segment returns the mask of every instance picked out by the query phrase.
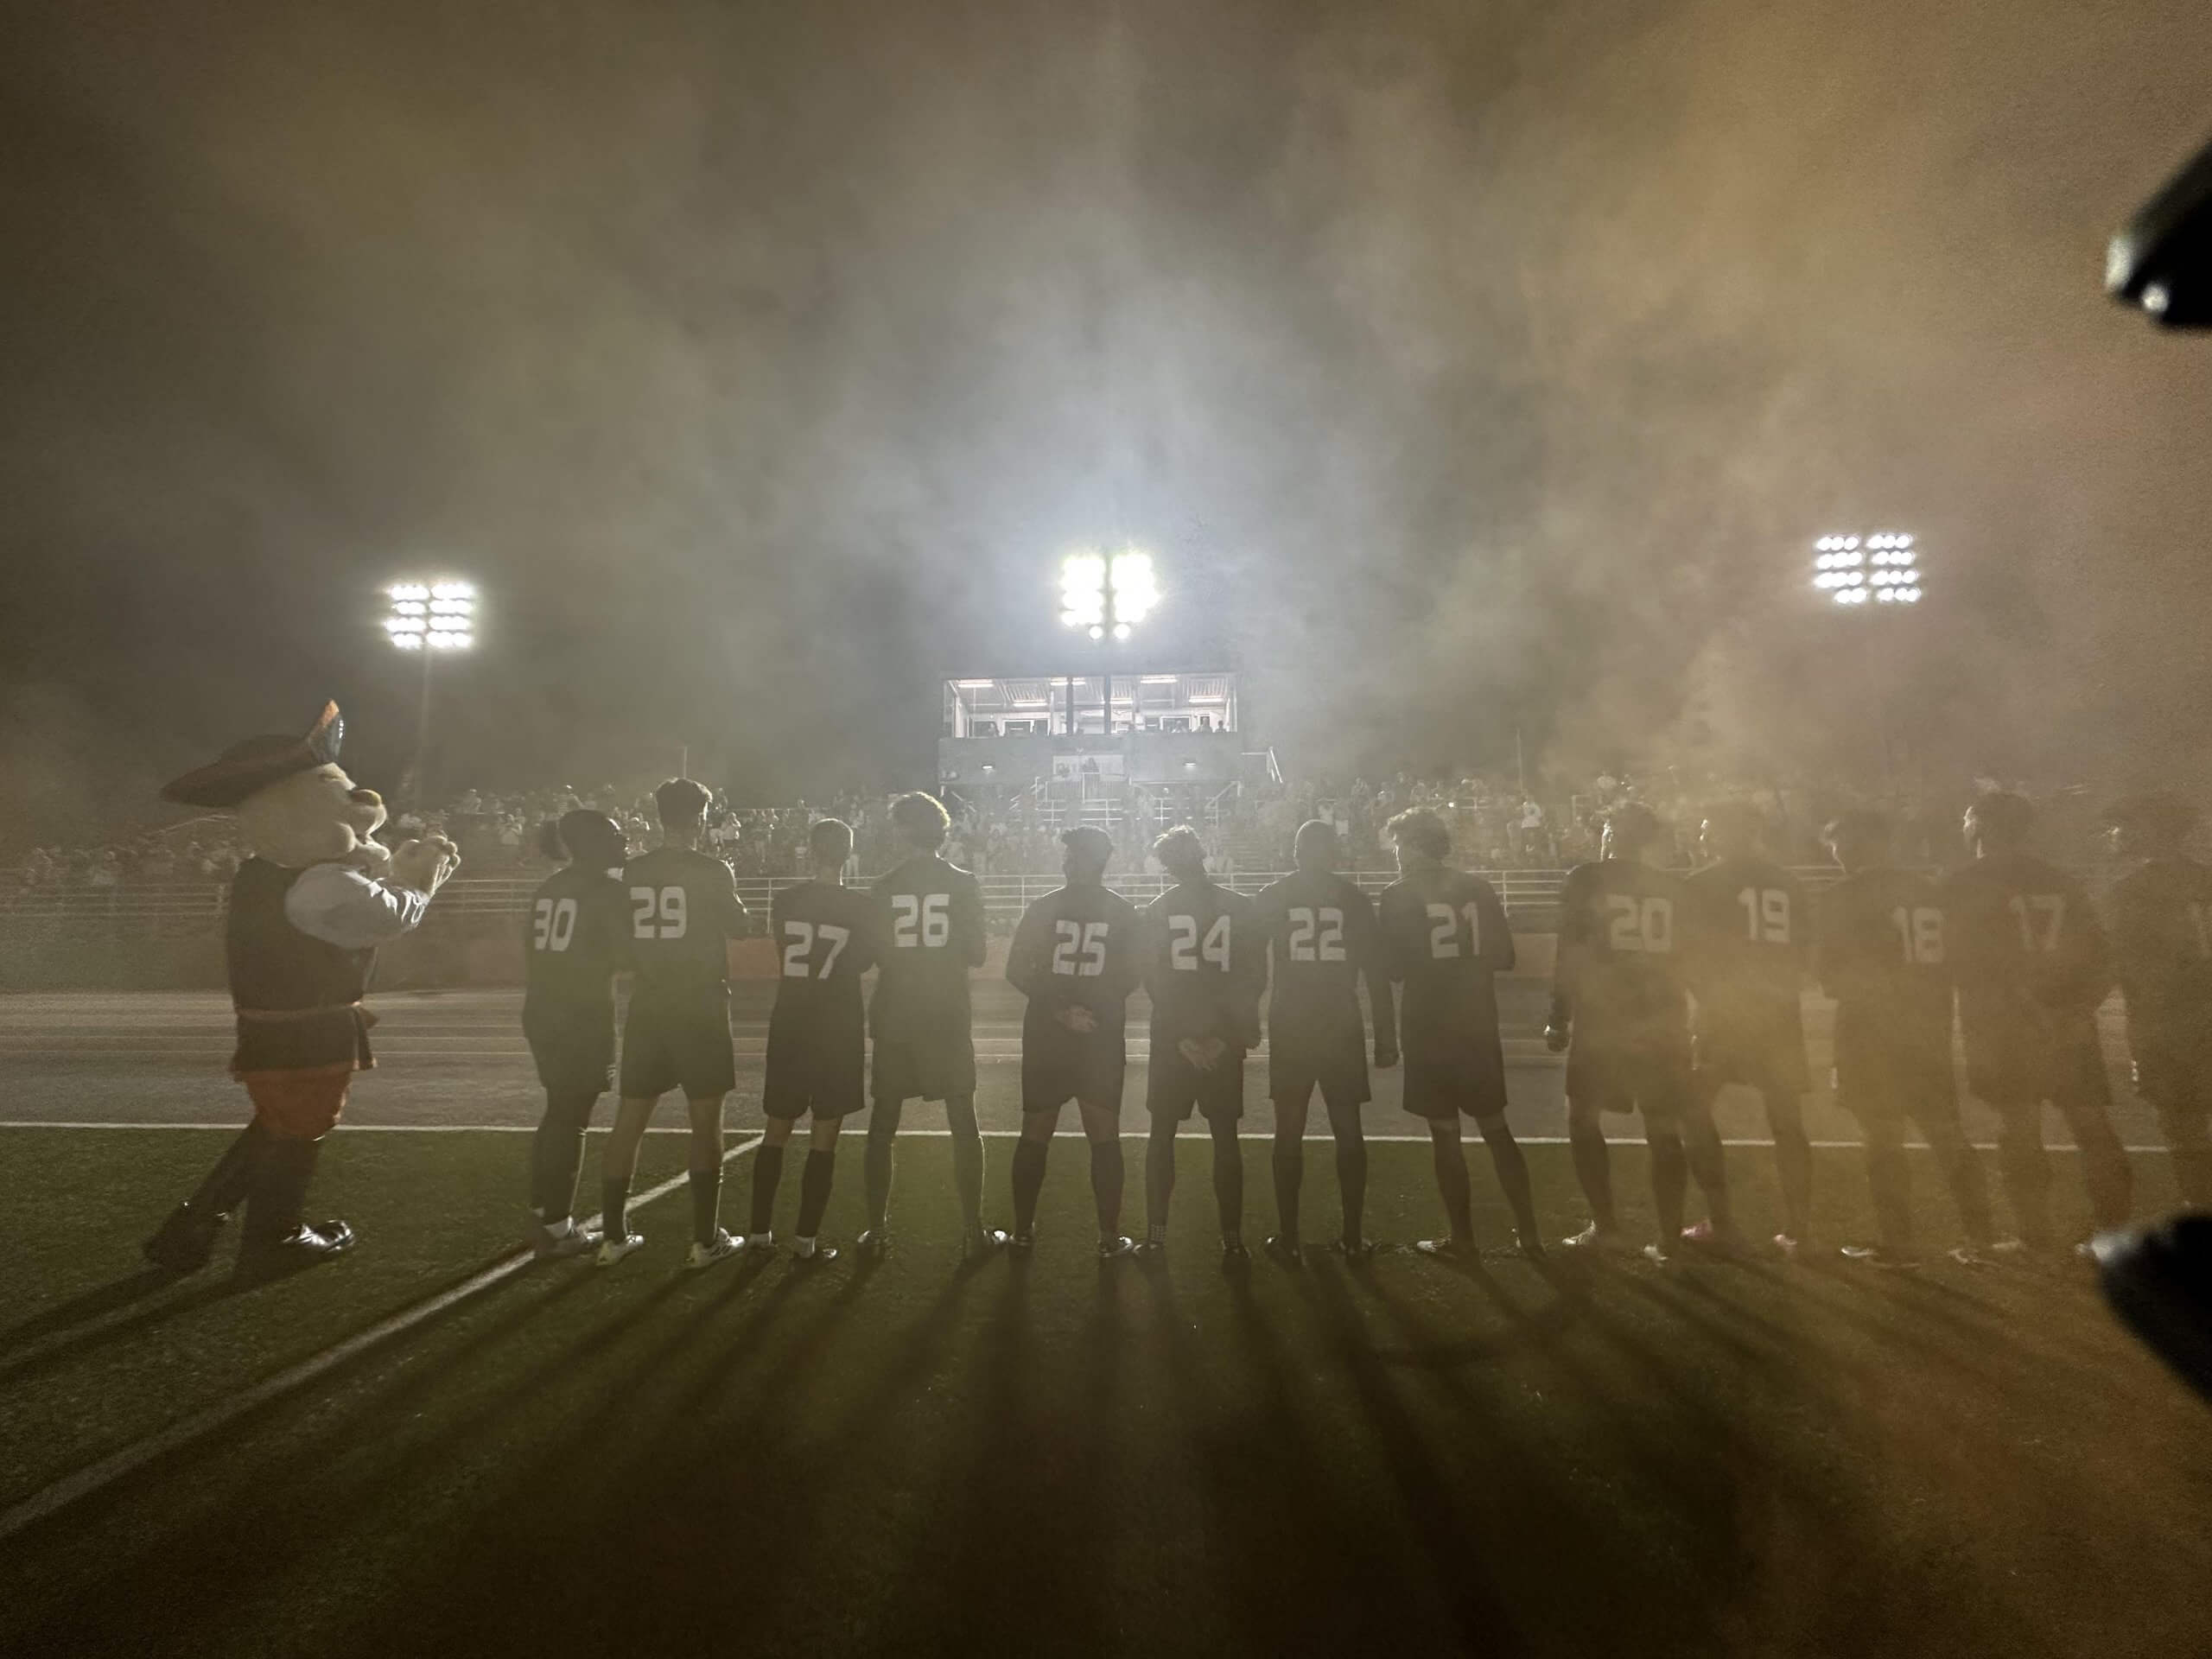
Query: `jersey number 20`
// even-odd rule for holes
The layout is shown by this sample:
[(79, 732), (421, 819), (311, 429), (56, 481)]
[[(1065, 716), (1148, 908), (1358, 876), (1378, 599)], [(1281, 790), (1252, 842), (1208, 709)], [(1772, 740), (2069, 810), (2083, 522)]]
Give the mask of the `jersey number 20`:
[(1673, 940), (1673, 911), (1670, 899), (1655, 895), (1639, 899), (1632, 894), (1608, 894), (1607, 902), (1611, 918), (1608, 935), (1609, 947), (1615, 952), (1671, 953)]

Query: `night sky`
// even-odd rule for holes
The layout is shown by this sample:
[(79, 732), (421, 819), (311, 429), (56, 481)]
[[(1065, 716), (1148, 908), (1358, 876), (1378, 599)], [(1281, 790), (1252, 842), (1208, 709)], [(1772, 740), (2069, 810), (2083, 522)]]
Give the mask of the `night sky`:
[[(438, 777), (496, 786), (644, 775), (690, 744), (695, 772), (749, 798), (930, 779), (938, 677), (1084, 666), (1054, 615), (1058, 558), (1085, 542), (1147, 547), (1171, 593), (1128, 667), (1236, 667), (1266, 732), (1294, 767), (1510, 761), (1515, 726), (1556, 770), (1678, 763), (1784, 779), (1860, 763), (1871, 708), (1910, 731), (1926, 769), (2104, 786), (2160, 775), (2199, 783), (2212, 706), (2203, 537), (2212, 518), (2212, 343), (2161, 335), (2101, 296), (2104, 239), (2212, 130), (2212, 13), (2201, 0), (1790, 0), (1285, 4), (426, 4), (386, 0), (186, 8), (127, 1), (16, 10), (0, 67), (5, 374), (0, 381), (0, 844), (152, 814), (159, 779), (247, 732), (303, 725), (326, 695), (348, 706), (356, 772), (389, 785), (412, 741), (414, 668), (376, 630), (378, 588), (403, 575), (460, 573), (484, 588), (484, 645), (446, 681)], [(1819, 610), (1803, 582), (1815, 535), (1897, 527), (1922, 537), (1930, 601), (1908, 619)]]

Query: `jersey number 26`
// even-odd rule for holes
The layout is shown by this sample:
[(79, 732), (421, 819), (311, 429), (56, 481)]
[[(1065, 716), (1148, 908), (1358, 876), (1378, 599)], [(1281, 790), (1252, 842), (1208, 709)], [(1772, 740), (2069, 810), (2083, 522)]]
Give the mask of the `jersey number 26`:
[(893, 944), (895, 949), (943, 948), (950, 938), (949, 893), (937, 893), (925, 896), (901, 893), (891, 896), (893, 912)]

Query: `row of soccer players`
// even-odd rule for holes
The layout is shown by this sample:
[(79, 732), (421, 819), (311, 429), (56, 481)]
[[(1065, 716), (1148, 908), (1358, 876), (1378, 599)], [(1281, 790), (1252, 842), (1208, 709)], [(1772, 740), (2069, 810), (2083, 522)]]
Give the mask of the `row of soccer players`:
[[(680, 1089), (691, 1106), (692, 1266), (767, 1244), (786, 1152), (799, 1119), (811, 1118), (793, 1248), (803, 1261), (835, 1254), (819, 1237), (843, 1117), (869, 1104), (863, 1252), (886, 1249), (894, 1140), (907, 1099), (945, 1103), (967, 1250), (1030, 1247), (1051, 1136), (1071, 1099), (1087, 1135), (1102, 1255), (1163, 1247), (1179, 1123), (1200, 1112), (1215, 1135), (1214, 1182), (1226, 1252), (1242, 1257), (1243, 1058), (1260, 1040), (1260, 1001), (1268, 991), (1278, 1254), (1297, 1258), (1303, 1132), (1312, 1095), (1320, 1092), (1336, 1138), (1345, 1252), (1360, 1254), (1366, 1167), (1359, 1110), (1370, 1097), (1368, 1039), (1357, 989), (1363, 977), (1375, 1015), (1375, 1064), (1395, 1065), (1402, 1032), (1408, 1109), (1430, 1121), (1450, 1235), (1419, 1246), (1433, 1255), (1473, 1249), (1460, 1117), (1473, 1116), (1490, 1149), (1524, 1251), (1541, 1254), (1526, 1164), (1510, 1132), (1492, 976), (1514, 965), (1503, 908), (1488, 883), (1446, 866), (1449, 835), (1433, 814), (1404, 814), (1394, 825), (1404, 878), (1374, 903), (1337, 872), (1334, 830), (1317, 821), (1299, 832), (1296, 871), (1253, 900), (1211, 882), (1196, 832), (1171, 830), (1153, 849), (1175, 885), (1142, 912), (1103, 884), (1113, 843), (1090, 828), (1065, 836), (1066, 886), (1029, 907), (1010, 944), (1006, 976), (1027, 998), (1020, 1075), (1023, 1128), (1012, 1160), (1012, 1236), (983, 1223), (984, 1151), (976, 1124), (969, 982), (986, 955), (980, 886), (940, 855), (949, 818), (931, 796), (902, 797), (891, 815), (908, 856), (866, 893), (843, 885), (851, 831), (835, 819), (817, 823), (809, 839), (812, 877), (775, 895), (770, 930), (781, 971), (770, 1027), (749, 1233), (733, 1236), (718, 1224), (722, 1101), (734, 1086), (725, 949), (746, 921), (728, 868), (697, 847), (705, 791), (685, 779), (657, 791), (663, 844), (630, 858), (618, 827), (595, 813), (570, 813), (556, 826), (558, 852), (571, 861), (533, 896), (524, 1021), (548, 1101), (532, 1153), (536, 1245), (546, 1255), (594, 1251), (604, 1266), (638, 1248), (625, 1212), (639, 1142), (659, 1096)], [(1146, 1236), (1141, 1245), (1120, 1232), (1126, 1000), (1141, 982), (1152, 1001)], [(620, 1050), (620, 1108), (603, 1159), (602, 1234), (579, 1228), (572, 1215), (587, 1122), (614, 1074), (613, 974), (634, 975)], [(873, 966), (879, 982), (864, 1010), (861, 977)]]
[[(1602, 859), (1568, 877), (1548, 1039), (1567, 1052), (1570, 1137), (1594, 1219), (1570, 1243), (1618, 1246), (1602, 1115), (1643, 1113), (1665, 1259), (1678, 1234), (1724, 1249), (1737, 1243), (1710, 1102), (1730, 1082), (1759, 1090), (1772, 1122), (1787, 1214), (1777, 1245), (1794, 1254), (1809, 1233), (1810, 1158), (1801, 1114), (1808, 1080), (1798, 991), (1809, 967), (1837, 1000), (1838, 1096), (1864, 1123), (1882, 1243), (1847, 1251), (1878, 1262), (1912, 1256), (1901, 1145), (1905, 1121), (1917, 1122), (1947, 1171), (1973, 1252), (2051, 1244), (2038, 1103), (2056, 1103), (2075, 1128), (2100, 1226), (2126, 1217), (2128, 1169), (2112, 1129), (2094, 1015), (2113, 977), (2106, 933), (2072, 878), (2025, 853), (2027, 803), (1988, 796), (1966, 821), (1976, 861), (1941, 888), (1885, 865), (1879, 820), (1849, 816), (1830, 835), (1846, 879), (1826, 894), (1816, 929), (1793, 878), (1758, 855), (1754, 819), (1718, 813), (1704, 827), (1710, 863), (1685, 880), (1643, 862), (1659, 826), (1639, 807), (1615, 813)], [(1154, 849), (1176, 885), (1142, 914), (1103, 885), (1110, 842), (1089, 830), (1066, 836), (1068, 886), (1031, 906), (1014, 939), (1007, 973), (1027, 997), (1013, 1242), (1027, 1246), (1051, 1131), (1071, 1097), (1083, 1112), (1103, 1251), (1122, 1251), (1119, 1126), (1126, 995), (1142, 982), (1153, 999), (1147, 1247), (1163, 1242), (1177, 1122), (1200, 1110), (1216, 1134), (1215, 1179), (1226, 1249), (1240, 1255), (1242, 1066), (1268, 980), (1279, 1251), (1295, 1255), (1304, 1121), (1318, 1087), (1337, 1141), (1346, 1249), (1359, 1252), (1365, 1162), (1358, 1113), (1370, 1094), (1358, 980), (1375, 1009), (1376, 1065), (1395, 1065), (1403, 1028), (1407, 1109), (1429, 1121), (1451, 1236), (1421, 1246), (1433, 1255), (1472, 1248), (1459, 1118), (1472, 1116), (1488, 1144), (1524, 1251), (1541, 1253), (1524, 1164), (1510, 1133), (1492, 977), (1515, 960), (1503, 908), (1487, 883), (1445, 866), (1449, 836), (1433, 816), (1414, 811), (1393, 822), (1402, 878), (1374, 906), (1338, 874), (1328, 825), (1300, 830), (1295, 874), (1249, 902), (1208, 881), (1197, 836), (1173, 831)], [(982, 904), (974, 879), (939, 857), (946, 816), (929, 796), (906, 797), (893, 815), (911, 855), (865, 896), (842, 887), (850, 834), (833, 820), (816, 828), (814, 879), (777, 896), (771, 922), (783, 972), (771, 1029), (751, 1242), (765, 1244), (786, 1145), (798, 1117), (812, 1115), (796, 1248), (813, 1258), (842, 1117), (864, 1104), (864, 1017), (876, 1039), (864, 1248), (883, 1246), (899, 1110), (909, 1097), (945, 1101), (969, 1248), (1005, 1242), (982, 1221), (983, 1149), (975, 1125), (968, 976), (983, 959)], [(586, 1120), (612, 1075), (612, 972), (635, 969), (619, 1116), (607, 1159), (605, 1262), (635, 1248), (622, 1214), (637, 1144), (658, 1095), (680, 1086), (693, 1103), (694, 1260), (703, 1265), (743, 1246), (715, 1224), (721, 1100), (734, 1084), (722, 944), (744, 921), (726, 867), (696, 850), (699, 787), (681, 779), (660, 791), (664, 845), (613, 871), (620, 831), (585, 813), (562, 821), (575, 862), (547, 882), (533, 907), (526, 1024), (550, 1098), (535, 1175), (540, 1248), (556, 1255), (593, 1246), (569, 1217)], [(2119, 828), (2145, 863), (2115, 892), (2120, 960), (2143, 1092), (2160, 1108), (2189, 1197), (2205, 1197), (2206, 876), (2179, 853), (2190, 818), (2163, 798), (2128, 807)], [(1960, 1132), (1950, 1056), (1955, 985), (1973, 1089), (2002, 1116), (2001, 1161), (2022, 1236), (1997, 1242), (1979, 1161)], [(1685, 1235), (1680, 1219), (1693, 1172), (1711, 1213)], [(865, 1018), (859, 977), (874, 964), (880, 980)]]

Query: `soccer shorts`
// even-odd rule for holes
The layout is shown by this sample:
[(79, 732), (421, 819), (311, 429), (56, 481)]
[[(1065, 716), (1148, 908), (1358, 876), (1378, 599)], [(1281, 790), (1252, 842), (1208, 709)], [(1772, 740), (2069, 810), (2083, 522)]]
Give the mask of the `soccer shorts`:
[(866, 1103), (864, 1037), (855, 1029), (845, 1032), (817, 1031), (789, 1033), (772, 1031), (766, 1054), (762, 1106), (765, 1116), (792, 1121), (810, 1112), (817, 1118), (841, 1117), (862, 1109)]
[(666, 998), (633, 994), (624, 1029), (620, 1072), (621, 1096), (626, 1099), (653, 1099), (676, 1088), (693, 1100), (718, 1099), (734, 1090), (735, 1072), (726, 988), (718, 985), (707, 991)]
[(1448, 1120), (1463, 1114), (1482, 1121), (1503, 1116), (1508, 1104), (1501, 1046), (1494, 1033), (1486, 1039), (1477, 1033), (1472, 1040), (1433, 1049), (1420, 1042), (1407, 1046), (1403, 1058), (1405, 1071), (1403, 1104), (1408, 1113), (1433, 1121)]
[(1125, 1034), (1119, 1026), (1090, 1033), (1074, 1033), (1049, 1021), (1042, 1031), (1033, 1023), (1025, 1027), (1021, 1066), (1021, 1098), (1024, 1113), (1056, 1110), (1071, 1098), (1090, 1105), (1110, 1105), (1118, 1112), (1122, 1097), (1126, 1062)]
[(1771, 1007), (1738, 1008), (1719, 1005), (1700, 1007), (1694, 1046), (1695, 1079), (1700, 1089), (1707, 1097), (1727, 1084), (1755, 1087), (1769, 1099), (1800, 1097), (1811, 1091), (1801, 1010), (1795, 1002)]
[(2054, 1014), (2044, 1025), (2008, 1019), (1994, 1027), (1965, 1026), (1968, 1091), (1993, 1108), (2045, 1103), (2099, 1107), (2110, 1105), (2110, 1083), (2094, 1016), (2085, 1019)]
[(910, 1098), (938, 1101), (973, 1096), (976, 1085), (975, 1048), (965, 1022), (957, 1028), (921, 1036), (892, 1037), (879, 1035), (874, 1044), (872, 1092), (874, 1101), (893, 1105)]
[(613, 1086), (616, 1045), (612, 1007), (587, 1006), (573, 1009), (538, 1008), (526, 1012), (524, 1028), (541, 1084), (550, 1094), (602, 1093)]
[(1586, 1103), (1608, 1113), (1642, 1112), (1649, 1122), (1666, 1122), (1680, 1119), (1692, 1099), (1692, 1077), (1688, 1038), (1624, 1040), (1592, 1037), (1578, 1028), (1569, 1048), (1564, 1090), (1570, 1101)]
[(1211, 1122), (1235, 1122), (1243, 1116), (1244, 1050), (1234, 1045), (1228, 1046), (1212, 1071), (1205, 1071), (1192, 1064), (1179, 1051), (1173, 1039), (1154, 1035), (1147, 1070), (1146, 1110), (1155, 1121), (1164, 1118), (1181, 1122), (1196, 1109)]
[(1955, 1112), (1956, 1088), (1947, 1030), (1940, 1041), (1870, 1043), (1837, 1047), (1834, 1076), (1837, 1103), (1862, 1121), (1892, 1121), (1933, 1109)]
[(2137, 1094), (2162, 1112), (2200, 1116), (2212, 1109), (2212, 1056), (2191, 1053), (2170, 1047), (2146, 1047), (2138, 1050), (2134, 1058), (2134, 1082)]
[(1301, 1105), (1308, 1103), (1317, 1085), (1328, 1108), (1343, 1110), (1366, 1103), (1372, 1096), (1364, 1036), (1347, 1043), (1326, 1048), (1305, 1049), (1271, 1036), (1268, 1057), (1268, 1095), (1274, 1103)]

